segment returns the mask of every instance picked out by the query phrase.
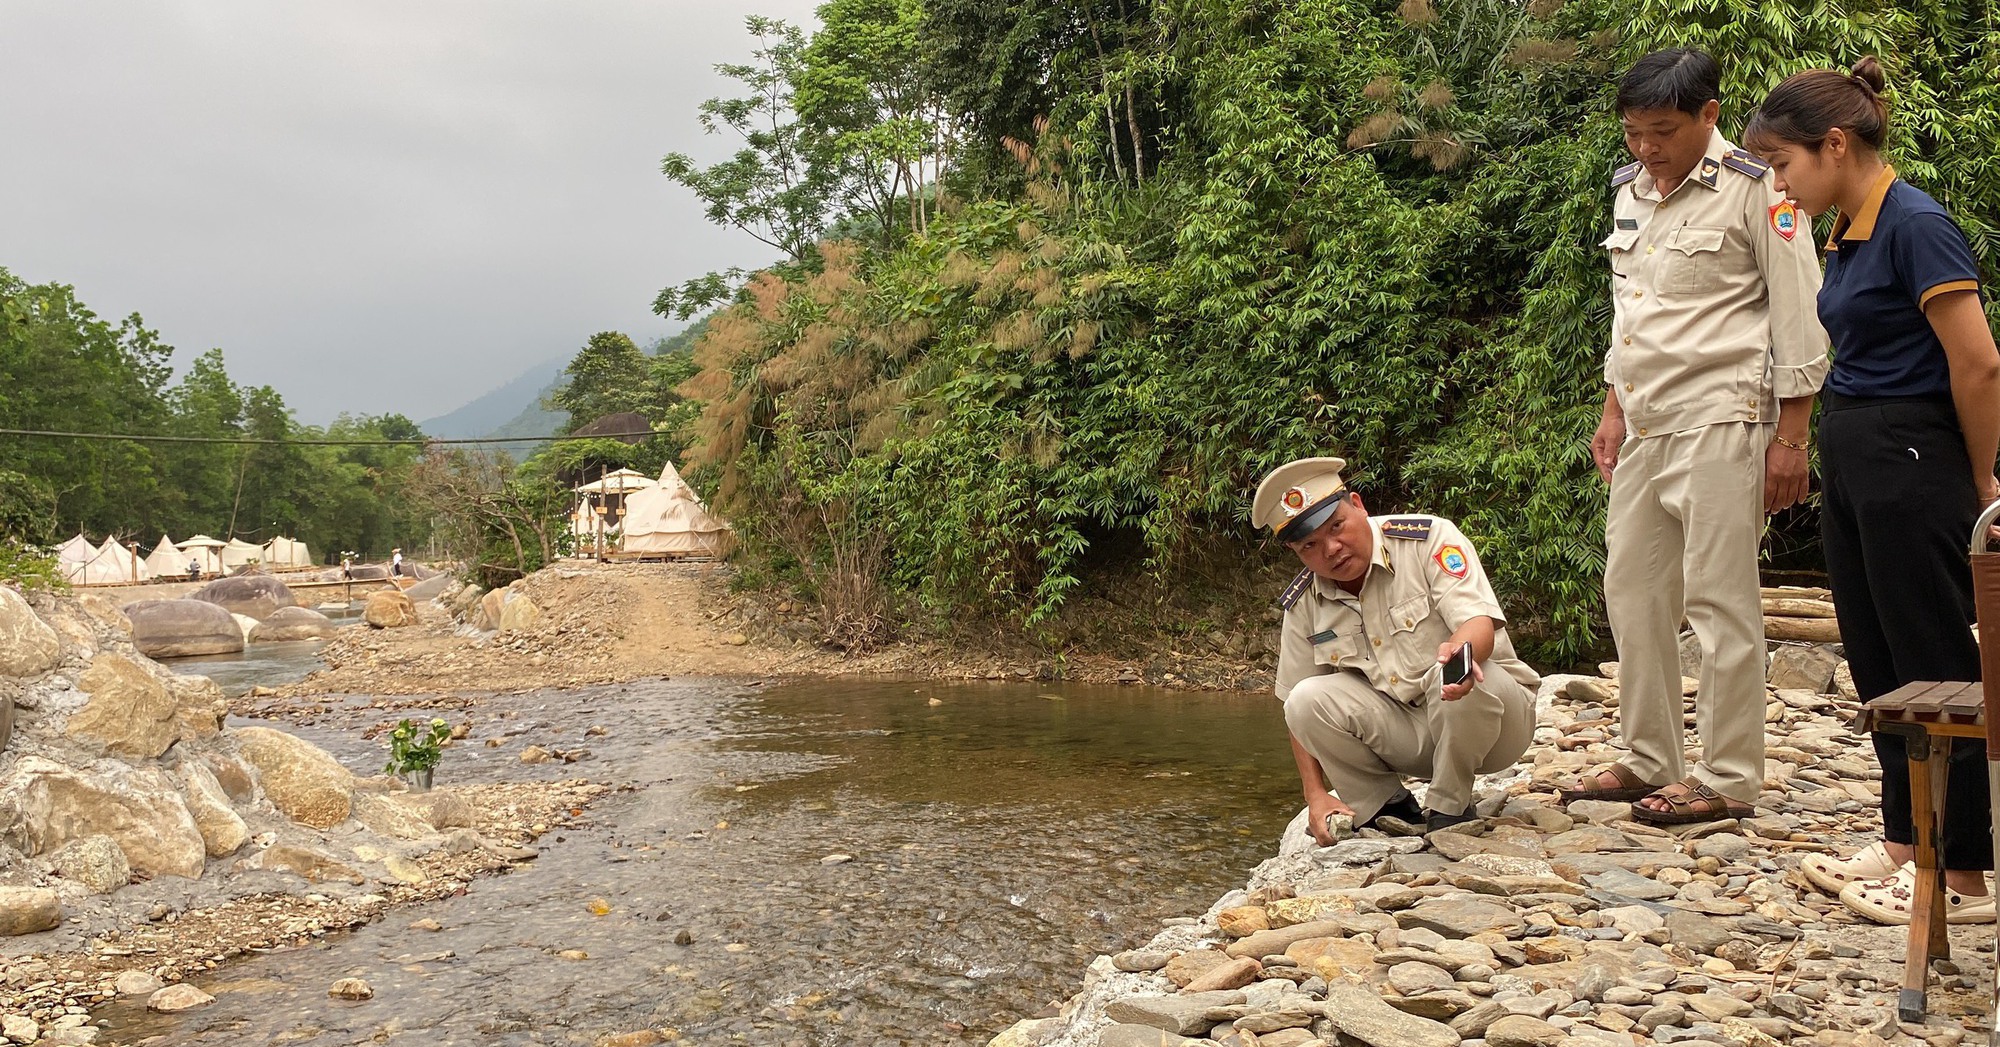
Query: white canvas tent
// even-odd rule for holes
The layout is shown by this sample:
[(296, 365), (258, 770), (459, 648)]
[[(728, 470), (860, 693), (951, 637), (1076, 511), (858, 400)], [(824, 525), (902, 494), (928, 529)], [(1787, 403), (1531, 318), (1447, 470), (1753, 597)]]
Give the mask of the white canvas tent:
[(143, 562), (153, 577), (168, 577), (185, 575), (186, 571), (187, 559), (168, 536), (163, 535), (159, 542), (145, 558)]
[(635, 470), (627, 469), (620, 469), (602, 476), (598, 480), (573, 488), (574, 492), (580, 494), (608, 494), (628, 493), (655, 486), (656, 482), (653, 478)]
[(731, 536), (729, 526), (707, 511), (692, 488), (683, 481), (669, 462), (663, 471), (658, 484), (626, 496), (622, 548), (626, 554), (681, 556), (721, 556), (728, 552)]
[(306, 544), (287, 537), (276, 537), (262, 548), (262, 562), (268, 567), (309, 566), (314, 564)]
[[(183, 553), (184, 561), (191, 562), (199, 562), (203, 576), (219, 575), (223, 570), (217, 550), (228, 544), (204, 534), (199, 534), (178, 544)], [(182, 573), (185, 573), (186, 562), (182, 566)]]
[(218, 553), (224, 571), (232, 571), (239, 567), (255, 562), (263, 562), (264, 552), (261, 546), (251, 544), (238, 539), (231, 539)]
[(134, 571), (135, 557), (132, 551), (118, 545), (114, 539), (108, 539), (90, 560), (73, 566), (65, 572), (66, 578), (73, 584), (96, 584), (127, 583), (142, 580)]
[(628, 509), (631, 496), (656, 486), (656, 481), (651, 477), (632, 469), (620, 469), (572, 489), (580, 497), (569, 518), (570, 529), (577, 538), (578, 555), (595, 556), (597, 537), (601, 526), (608, 545), (614, 541), (624, 519), (617, 511), (622, 505)]
[(65, 569), (71, 566), (85, 563), (96, 556), (98, 549), (81, 532), (59, 546), (54, 550), (59, 561)]

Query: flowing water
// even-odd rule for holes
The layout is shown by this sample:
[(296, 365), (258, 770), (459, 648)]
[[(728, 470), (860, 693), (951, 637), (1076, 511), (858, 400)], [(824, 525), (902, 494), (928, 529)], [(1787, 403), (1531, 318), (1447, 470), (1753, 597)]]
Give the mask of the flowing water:
[[(196, 982), (219, 999), (201, 1010), (168, 1018), (126, 1002), (100, 1010), (112, 1039), (170, 1044), (592, 1044), (608, 1033), (671, 1028), (687, 1043), (824, 1044), (976, 1043), (1071, 992), (1091, 956), (1143, 942), (1165, 917), (1199, 911), (1269, 854), (1297, 803), (1279, 707), (1268, 698), (1119, 688), (836, 679), (779, 684), (684, 680), (496, 697), (479, 711), (475, 742), (505, 726), (515, 745), (451, 749), (438, 782), (575, 778), (632, 786), (598, 800), (585, 824), (543, 838), (540, 859), (442, 902), (396, 910), (373, 925), (308, 946), (236, 962)], [(362, 771), (381, 757), (355, 730), (301, 730)], [(578, 764), (523, 766), (513, 756), (525, 742), (591, 750)], [(356, 1004), (328, 999), (327, 986), (349, 975), (368, 980), (376, 997)], [(421, 916), (445, 925), (440, 933), (408, 929)]]

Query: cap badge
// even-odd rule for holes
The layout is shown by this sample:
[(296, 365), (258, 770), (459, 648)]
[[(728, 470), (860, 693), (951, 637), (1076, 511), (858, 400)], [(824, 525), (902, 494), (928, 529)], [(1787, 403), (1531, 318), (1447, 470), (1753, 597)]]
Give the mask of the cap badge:
[(1288, 517), (1295, 517), (1306, 508), (1310, 498), (1303, 487), (1293, 487), (1286, 491), (1282, 497), (1281, 502), (1283, 510)]

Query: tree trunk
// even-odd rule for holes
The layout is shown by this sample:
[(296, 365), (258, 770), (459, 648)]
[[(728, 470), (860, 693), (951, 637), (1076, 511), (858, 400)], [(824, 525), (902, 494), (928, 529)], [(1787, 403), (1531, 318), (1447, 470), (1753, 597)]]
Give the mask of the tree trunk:
[(1125, 175), (1122, 153), (1118, 142), (1119, 134), (1114, 103), (1114, 94), (1109, 81), (1107, 61), (1095, 21), (1086, 16), (1091, 38), (1099, 60), (1100, 83), (1103, 96), (1114, 170), (1119, 181), (1123, 182)]

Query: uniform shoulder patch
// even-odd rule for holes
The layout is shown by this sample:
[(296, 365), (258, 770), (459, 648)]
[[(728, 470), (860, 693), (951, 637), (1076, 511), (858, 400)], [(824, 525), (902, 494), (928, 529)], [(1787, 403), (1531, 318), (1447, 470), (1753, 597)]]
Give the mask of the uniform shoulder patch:
[(1723, 166), (1746, 176), (1760, 179), (1771, 170), (1769, 165), (1752, 154), (1740, 149), (1734, 149), (1724, 154), (1721, 160)]
[(1642, 163), (1635, 161), (1615, 169), (1611, 179), (1611, 186), (1615, 188), (1626, 184), (1634, 180), (1642, 168)]
[(1417, 541), (1428, 539), (1432, 531), (1433, 521), (1427, 517), (1400, 517), (1383, 521), (1382, 534), (1386, 537)]
[(1279, 600), (1279, 604), (1283, 609), (1288, 610), (1298, 602), (1312, 582), (1313, 574), (1309, 568), (1301, 571), (1286, 587)]

